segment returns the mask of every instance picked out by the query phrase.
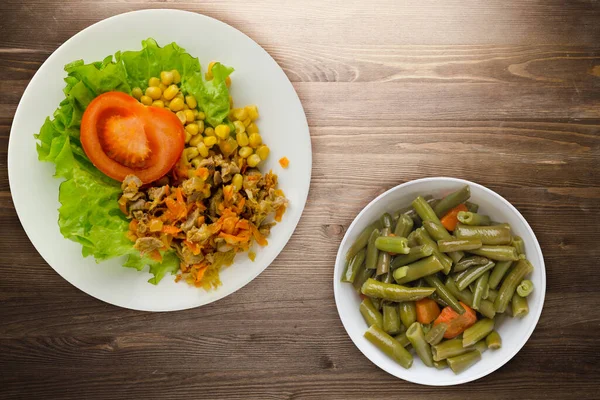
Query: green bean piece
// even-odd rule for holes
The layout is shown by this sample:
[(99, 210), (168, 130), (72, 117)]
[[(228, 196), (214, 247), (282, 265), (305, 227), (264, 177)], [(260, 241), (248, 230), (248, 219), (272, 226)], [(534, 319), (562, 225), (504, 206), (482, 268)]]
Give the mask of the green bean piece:
[(470, 253), (481, 256), (486, 257), (491, 260), (500, 261), (517, 261), (519, 258), (515, 248), (511, 246), (500, 246), (485, 245), (480, 248), (475, 250), (471, 250)]
[(429, 286), (434, 287), (436, 290), (435, 294), (436, 294), (455, 311), (460, 314), (462, 314), (465, 312), (464, 308), (460, 304), (458, 300), (446, 287), (439, 278), (435, 275), (431, 275), (424, 278), (426, 282)]
[(458, 238), (467, 239), (465, 238), (480, 239), (484, 245), (510, 245), (512, 239), (510, 227), (502, 225), (484, 226), (471, 226), (459, 223), (454, 230), (454, 235)]
[(403, 367), (408, 369), (412, 366), (413, 360), (412, 356), (399, 342), (389, 335), (376, 325), (373, 325), (365, 332), (364, 337)]
[(474, 294), (476, 283), (476, 281), (475, 281), (470, 284), (469, 285), (468, 287), (472, 294), (473, 292)]
[(394, 230), (394, 234), (398, 237), (407, 237), (411, 232), (413, 228), (414, 222), (411, 218), (404, 214), (402, 214), (398, 219)]
[[(498, 292), (497, 291), (493, 289), (489, 289), (487, 298), (485, 299), (491, 302), (494, 302), (498, 294)], [(488, 283), (488, 288), (489, 288), (489, 284)]]
[(408, 270), (405, 276), (401, 278), (394, 270), (394, 278), (398, 284), (401, 284), (413, 281), (426, 276), (437, 273), (439, 271), (443, 270), (444, 267), (438, 258), (433, 255), (415, 262), (408, 265)]
[(481, 248), (482, 242), (478, 239), (453, 239), (439, 240), (437, 241), (438, 247), (441, 252), (447, 253), (461, 251), (469, 251), (475, 249)]
[(422, 325), (422, 329), (425, 336), (428, 332), (429, 332), (431, 328), (431, 324), (420, 324)]
[(474, 289), (473, 296), (474, 294), (472, 308), (479, 311), (480, 304), (483, 297), (484, 292), (488, 286), (488, 282), (490, 273), (491, 272), (487, 271), (476, 280), (475, 291)]
[(406, 336), (406, 333), (401, 333), (401, 334), (394, 336), (394, 339), (401, 344), (405, 348), (410, 345), (410, 342)]
[(399, 309), (400, 317), (402, 324), (406, 327), (410, 327), (416, 320), (416, 306), (414, 302), (410, 301), (408, 302), (403, 302), (399, 304)]
[(418, 246), (419, 244), (416, 238), (416, 231), (412, 231), (407, 237), (408, 245), (411, 249), (414, 247)]
[(488, 350), (487, 345), (484, 339), (483, 339), (479, 341), (473, 346), (472, 346), (475, 350), (479, 351), (480, 354), (482, 354), (486, 351)]
[(446, 301), (441, 298), (435, 291), (433, 294), (428, 297), (432, 299), (442, 308), (450, 306), (449, 305)]
[(507, 275), (502, 284), (498, 292), (498, 295), (494, 303), (495, 308), (497, 312), (501, 313), (505, 311), (515, 292), (518, 285), (524, 278), (527, 275), (533, 271), (533, 265), (527, 260), (519, 260)]
[(383, 330), (387, 333), (391, 335), (397, 335), (400, 331), (400, 320), (398, 310), (396, 305), (388, 304), (383, 304)]
[(408, 254), (410, 250), (407, 243), (408, 242), (405, 237), (391, 236), (381, 236), (376, 239), (375, 244), (378, 250), (385, 252), (400, 254)]
[(475, 203), (467, 201), (466, 200), (465, 205), (469, 212), (476, 213), (477, 213), (479, 209), (479, 205)]
[(491, 289), (496, 289), (505, 275), (513, 263), (513, 261), (498, 261), (494, 268), (491, 272), (488, 284)]
[(497, 331), (493, 330), (486, 338), (485, 341), (488, 348), (494, 350), (501, 348), (502, 342), (501, 338)]
[(488, 334), (492, 332), (494, 328), (494, 320), (492, 319), (485, 318), (478, 321), (473, 325), (465, 330), (463, 333), (463, 337), (462, 341), (463, 347), (468, 347), (474, 345), (479, 341), (485, 338)]
[(393, 277), (391, 271), (388, 271), (388, 272), (384, 274), (377, 277), (379, 281), (386, 283), (393, 283)]
[(448, 368), (448, 364), (446, 360), (441, 360), (443, 361), (434, 361), (433, 364), (436, 369), (441, 370)]
[[(450, 240), (454, 239), (443, 226), (442, 224), (427, 220), (427, 221), (423, 220), (423, 226), (432, 239), (436, 241), (445, 240)], [(448, 256), (451, 258), (454, 263), (456, 263), (464, 257), (464, 253), (461, 250), (448, 252)], [(438, 250), (442, 251), (438, 246)]]
[(476, 280), (486, 272), (492, 269), (495, 265), (495, 263), (490, 261), (488, 264), (481, 266), (473, 267), (467, 270), (465, 274), (458, 279), (456, 281), (457, 288), (460, 290), (466, 289), (470, 284)]
[(415, 350), (416, 353), (426, 366), (431, 367), (433, 366), (433, 359), (432, 355), (431, 346), (426, 342), (424, 333), (422, 325), (418, 322), (414, 322), (408, 329), (406, 332), (406, 336)]
[[(408, 214), (412, 212), (414, 213), (415, 212), (411, 204), (407, 206), (403, 207), (395, 212), (394, 212), (392, 216), (394, 220), (398, 220), (400, 215), (404, 214)], [(422, 197), (429, 202), (434, 199), (432, 195), (426, 195)]]
[(526, 316), (529, 312), (529, 308), (527, 298), (521, 296), (517, 293), (515, 293), (512, 298), (511, 304), (512, 308), (512, 313), (513, 317), (518, 318), (522, 318)]
[(478, 256), (472, 256), (461, 259), (458, 263), (454, 265), (453, 272), (461, 272), (466, 270), (471, 267), (483, 265), (486, 265), (490, 260), (484, 257)]
[(428, 245), (418, 245), (420, 246), (411, 247), (408, 254), (404, 254), (394, 257), (391, 263), (390, 267), (393, 271), (398, 268), (409, 264), (429, 256), (433, 254), (433, 248)]
[[(385, 273), (389, 270), (391, 259), (391, 255), (387, 252), (379, 251), (378, 256), (376, 272), (377, 276), (381, 275)], [(389, 228), (383, 228), (381, 231), (381, 235), (376, 240), (376, 242), (382, 237), (388, 236), (390, 232)]]
[(399, 268), (398, 268), (391, 273), (391, 275), (394, 279), (396, 278), (401, 279), (407, 276), (409, 269), (409, 267), (408, 266), (404, 266)]
[(391, 229), (392, 227), (393, 221), (392, 217), (389, 213), (385, 213), (381, 216), (380, 221), (382, 225), (384, 229), (385, 228)]
[[(422, 222), (422, 220), (414, 208), (411, 203), (411, 210), (405, 213), (408, 216), (413, 220), (415, 226), (420, 226)], [(428, 198), (427, 203), (431, 208), (435, 207), (438, 204), (440, 200), (438, 199), (429, 199)], [(427, 196), (423, 197), (426, 198)]]
[(365, 262), (367, 269), (377, 269), (377, 263), (379, 252), (375, 245), (375, 240), (379, 237), (381, 233), (378, 228), (372, 231), (372, 232), (369, 238), (367, 246)]
[(517, 291), (518, 295), (522, 297), (526, 297), (530, 295), (534, 289), (534, 285), (532, 281), (530, 280), (523, 280), (517, 287), (516, 291)]
[(428, 296), (436, 290), (433, 288), (413, 288), (399, 285), (380, 282), (374, 279), (370, 278), (364, 284), (361, 290), (363, 294), (370, 297), (374, 297), (389, 301), (401, 302), (408, 301), (416, 301)]
[(457, 213), (457, 218), (460, 223), (471, 226), (487, 226), (491, 224), (490, 216), (483, 215), (468, 211), (461, 211)]
[(449, 326), (445, 323), (439, 323), (431, 328), (425, 335), (425, 339), (431, 346), (439, 344), (442, 340), (444, 334)]
[(454, 357), (467, 352), (474, 350), (474, 348), (464, 348), (462, 344), (462, 339), (458, 338), (453, 338), (455, 339), (446, 340), (436, 345), (432, 346), (432, 353), (434, 361), (441, 361), (451, 357)]
[[(451, 293), (458, 299), (472, 308), (473, 298), (473, 294), (467, 290), (459, 291), (453, 279), (449, 277), (445, 282), (445, 286), (448, 290)], [(495, 317), (496, 311), (494, 305), (491, 301), (485, 300), (481, 300), (479, 312), (486, 317), (492, 319)]]
[(435, 206), (434, 210), (436, 214), (439, 218), (443, 217), (447, 212), (461, 204), (467, 201), (470, 197), (470, 189), (468, 184), (460, 189), (447, 195)]
[(384, 300), (380, 298), (370, 297), (370, 299), (377, 310), (381, 312), (383, 306)]
[[(482, 294), (482, 299), (487, 299), (489, 295), (489, 289), (490, 291), (489, 284), (486, 283), (486, 284), (483, 289)], [(489, 277), (488, 275), (488, 279), (489, 281)], [(489, 274), (489, 271), (488, 272)]]
[(372, 277), (374, 271), (372, 270), (366, 269), (364, 263), (362, 268), (358, 271), (356, 276), (354, 282), (352, 283), (354, 288), (357, 292), (360, 292), (363, 284), (368, 278)]
[(441, 261), (444, 266), (443, 272), (447, 275), (450, 271), (452, 266), (453, 261), (445, 254), (439, 251), (437, 244), (429, 235), (425, 229), (426, 228), (420, 228), (415, 231), (415, 237), (417, 241), (421, 245), (430, 245), (433, 249), (432, 255), (434, 255)]
[(476, 350), (465, 353), (458, 356), (452, 357), (447, 359), (447, 362), (452, 371), (456, 374), (458, 374), (462, 372), (481, 360), (481, 353)]
[(383, 325), (383, 317), (381, 313), (377, 309), (369, 298), (365, 298), (361, 303), (359, 309), (368, 326), (375, 325), (381, 328)]
[(523, 254), (524, 256), (525, 252), (525, 245), (523, 239), (519, 236), (513, 236), (512, 238), (511, 245), (516, 248), (517, 252), (519, 255)]
[(423, 197), (419, 196), (411, 203), (413, 207), (423, 222), (424, 221), (432, 221), (441, 225), (441, 223), (438, 217), (432, 208), (426, 200)]
[(365, 259), (366, 250), (362, 249), (348, 262), (345, 270), (342, 276), (341, 282), (346, 282), (353, 283), (358, 273), (363, 266)]
[(368, 226), (362, 231), (346, 253), (346, 261), (351, 260), (354, 255), (367, 246), (368, 241), (371, 234), (375, 229), (381, 229), (381, 222), (378, 220)]

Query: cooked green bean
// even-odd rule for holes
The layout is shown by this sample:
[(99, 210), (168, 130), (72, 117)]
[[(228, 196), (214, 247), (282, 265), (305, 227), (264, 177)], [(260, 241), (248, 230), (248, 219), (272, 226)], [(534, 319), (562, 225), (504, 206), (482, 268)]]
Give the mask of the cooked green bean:
[(521, 296), (517, 293), (515, 293), (512, 298), (511, 304), (512, 306), (512, 311), (513, 317), (522, 318), (526, 316), (529, 312), (529, 308), (527, 298)]
[(364, 268), (365, 265), (363, 263), (363, 268), (360, 269), (357, 274), (353, 283), (352, 283), (355, 290), (359, 292), (361, 291), (362, 286), (367, 279), (371, 277), (372, 277), (374, 271)]
[(473, 282), (486, 272), (492, 269), (495, 265), (495, 263), (490, 261), (487, 265), (473, 267), (464, 272), (467, 272), (455, 281), (458, 289), (459, 290), (464, 290)]
[[(433, 222), (435, 221), (423, 220), (423, 226), (432, 239), (436, 241), (445, 240), (450, 240), (454, 239), (443, 226), (441, 223)], [(448, 252), (448, 256), (451, 258), (454, 263), (456, 263), (464, 257), (464, 253), (460, 250)], [(441, 249), (438, 250), (442, 251)]]
[(430, 295), (429, 298), (433, 299), (435, 302), (443, 308), (449, 306), (449, 304), (444, 300), (435, 292)]
[(391, 236), (381, 236), (376, 239), (375, 244), (378, 250), (385, 252), (400, 254), (408, 254), (410, 250), (407, 243), (407, 239), (405, 237)]
[(429, 275), (434, 274), (439, 271), (443, 270), (444, 267), (440, 261), (433, 255), (415, 262), (408, 265), (408, 269), (407, 274), (403, 277), (399, 277), (396, 273), (394, 270), (394, 278), (398, 284), (410, 282)]
[(485, 338), (488, 334), (492, 332), (494, 328), (494, 319), (485, 318), (478, 321), (473, 325), (465, 330), (463, 333), (463, 337), (462, 341), (463, 347), (468, 347), (474, 345), (479, 341)]
[(379, 281), (386, 283), (393, 283), (393, 277), (391, 271), (388, 271), (388, 272), (384, 274), (377, 277)]
[(519, 260), (507, 275), (502, 284), (498, 292), (498, 295), (494, 303), (495, 308), (497, 312), (501, 313), (505, 311), (508, 304), (515, 292), (518, 285), (524, 278), (527, 275), (533, 271), (533, 267), (528, 260)]
[(515, 261), (519, 259), (518, 255), (515, 248), (511, 246), (500, 246), (485, 245), (480, 248), (475, 250), (471, 250), (470, 253), (486, 257), (492, 260), (501, 261)]
[(378, 229), (374, 229), (371, 234), (368, 241), (365, 260), (366, 269), (377, 269), (377, 264), (379, 252), (375, 245), (375, 240), (379, 237), (381, 233)]
[(532, 292), (534, 288), (533, 282), (530, 280), (523, 280), (517, 287), (516, 291), (517, 291), (518, 295), (522, 297), (526, 297), (530, 295)]
[(434, 361), (433, 364), (436, 369), (441, 370), (448, 368), (448, 364), (446, 360), (441, 360), (443, 361)]
[(408, 245), (411, 249), (414, 247), (418, 246), (419, 244), (416, 237), (416, 231), (412, 231), (407, 237)]
[(395, 339), (383, 331), (380, 327), (373, 325), (365, 332), (364, 337), (403, 367), (408, 369), (412, 366), (413, 358), (411, 354)]
[(400, 320), (397, 306), (394, 304), (383, 304), (383, 330), (390, 335), (394, 335), (400, 333)]
[[(394, 220), (398, 220), (399, 216), (403, 214), (407, 214), (414, 213), (416, 214), (411, 204), (407, 206), (403, 207), (392, 214)], [(431, 195), (426, 195), (422, 197), (427, 201), (430, 202), (433, 198), (433, 196)]]
[(424, 221), (432, 221), (441, 225), (441, 223), (438, 217), (432, 208), (423, 197), (419, 196), (411, 203), (413, 207), (423, 222)]
[[(473, 302), (473, 294), (467, 290), (459, 291), (453, 279), (449, 277), (445, 283), (446, 288), (458, 299), (464, 303), (471, 307)], [(486, 300), (482, 300), (480, 306), (479, 312), (486, 317), (492, 319), (495, 317), (496, 311), (494, 305), (491, 301)]]
[(380, 282), (374, 279), (370, 278), (363, 285), (361, 291), (365, 296), (380, 298), (384, 300), (399, 302), (408, 301), (414, 301), (428, 296), (436, 290), (433, 288), (413, 288), (399, 285)]
[(447, 212), (456, 207), (460, 204), (466, 202), (470, 197), (470, 186), (466, 185), (458, 190), (449, 194), (440, 200), (440, 202), (435, 206), (434, 210), (436, 214), (440, 218), (444, 216)]
[(478, 204), (467, 201), (466, 200), (465, 205), (469, 212), (476, 213), (477, 213), (479, 209), (479, 205)]
[(510, 228), (502, 225), (486, 226), (471, 226), (459, 223), (454, 230), (454, 235), (458, 238), (464, 239), (469, 238), (481, 240), (482, 244), (487, 245), (509, 245), (512, 240), (511, 232)]
[(406, 333), (401, 333), (401, 334), (394, 336), (394, 339), (400, 343), (405, 348), (410, 345), (410, 342), (406, 336)]
[[(411, 204), (411, 210), (406, 212), (405, 214), (410, 217), (413, 221), (415, 226), (420, 226), (422, 222), (421, 218), (419, 216)], [(440, 200), (438, 199), (432, 199), (432, 198), (427, 200), (428, 205), (433, 208), (434, 207), (438, 204)], [(429, 196), (424, 196), (425, 199)]]
[(445, 323), (439, 323), (431, 328), (427, 334), (425, 335), (425, 339), (431, 346), (439, 344), (442, 340), (444, 334), (449, 326)]
[(492, 224), (489, 216), (483, 215), (468, 211), (460, 211), (457, 215), (458, 221), (463, 224), (473, 226), (484, 226)]
[(404, 254), (394, 257), (391, 263), (390, 267), (393, 271), (398, 268), (414, 262), (426, 257), (430, 256), (433, 252), (433, 248), (429, 245), (418, 245), (420, 246), (411, 247), (408, 254)]
[(502, 341), (500, 336), (497, 331), (493, 330), (486, 338), (485, 341), (488, 348), (493, 350), (498, 349), (501, 347)]
[(465, 311), (464, 308), (460, 304), (458, 300), (446, 287), (436, 275), (431, 275), (424, 278), (428, 285), (436, 289), (436, 294), (458, 313), (462, 315)]
[(453, 239), (439, 240), (437, 241), (438, 247), (441, 252), (447, 253), (461, 251), (468, 251), (480, 248), (482, 244), (481, 240), (477, 239), (459, 239), (451, 238)]
[(401, 279), (407, 276), (409, 269), (409, 267), (408, 266), (404, 266), (398, 268), (392, 272), (393, 271), (390, 271), (390, 275), (392, 278), (396, 277), (399, 279)]
[(466, 270), (471, 267), (483, 265), (487, 264), (490, 261), (487, 258), (479, 256), (472, 256), (461, 259), (458, 263), (454, 265), (453, 272), (461, 272)]
[(381, 313), (377, 309), (369, 298), (365, 298), (361, 303), (359, 309), (368, 326), (375, 325), (381, 328), (383, 325), (383, 317)]
[(400, 318), (403, 325), (408, 328), (416, 321), (416, 305), (412, 300), (407, 302), (403, 302), (399, 304), (399, 308)]
[(481, 360), (481, 354), (478, 350), (474, 350), (454, 357), (448, 358), (447, 362), (449, 366), (455, 374), (459, 374)]
[[(391, 256), (388, 252), (380, 251), (378, 254), (376, 273), (377, 276), (387, 273), (389, 270), (391, 260)], [(376, 240), (376, 242), (383, 237), (388, 236), (390, 231), (389, 228), (383, 228), (381, 231), (381, 235)]]
[(422, 325), (422, 329), (425, 336), (428, 332), (429, 332), (431, 328), (431, 324), (420, 324)]
[(365, 259), (365, 253), (366, 253), (365, 249), (362, 249), (349, 261), (342, 276), (341, 282), (346, 282), (353, 283), (357, 275), (361, 268), (363, 268), (364, 263)]
[(414, 322), (408, 329), (406, 332), (406, 335), (412, 346), (419, 357), (427, 367), (433, 367), (433, 359), (431, 350), (431, 346), (426, 342), (424, 333), (422, 325), (418, 322)]
[(382, 225), (384, 229), (385, 228), (391, 229), (392, 227), (393, 221), (392, 217), (389, 213), (385, 213), (381, 216), (380, 221)]
[(365, 228), (359, 235), (355, 241), (348, 250), (346, 254), (346, 261), (349, 261), (354, 255), (367, 246), (368, 241), (371, 234), (375, 229), (381, 229), (381, 222), (378, 220)]
[(399, 217), (394, 230), (394, 234), (399, 237), (407, 237), (413, 229), (414, 222), (411, 218), (404, 214), (399, 216)]
[(464, 348), (462, 344), (462, 339), (458, 338), (446, 340), (436, 345), (432, 346), (432, 353), (434, 361), (440, 361), (448, 358), (457, 356), (464, 353), (474, 350), (473, 348)]
[[(490, 288), (488, 291), (488, 295), (486, 299), (487, 300), (491, 301), (489, 302), (494, 302), (498, 294), (499, 293), (495, 290)], [(489, 284), (488, 282), (488, 286), (489, 288)]]
[(482, 354), (488, 349), (485, 340), (482, 339), (473, 346), (472, 346), (475, 350), (479, 351), (480, 354)]
[(513, 263), (513, 261), (498, 261), (494, 268), (491, 272), (488, 284), (491, 289), (496, 289), (503, 278)]
[(476, 280), (476, 285), (473, 294), (474, 295), (472, 309), (479, 310), (481, 301), (483, 299), (483, 295), (487, 287), (489, 291), (488, 281), (490, 273), (491, 272), (487, 271)]
[(415, 237), (417, 241), (420, 245), (430, 245), (433, 249), (432, 255), (434, 255), (441, 261), (444, 266), (443, 272), (447, 275), (450, 271), (452, 266), (452, 260), (445, 254), (439, 251), (437, 244), (429, 235), (425, 229), (426, 228), (419, 228), (415, 231)]
[(525, 254), (525, 247), (523, 239), (519, 236), (513, 236), (512, 238), (511, 245), (516, 248), (518, 255)]

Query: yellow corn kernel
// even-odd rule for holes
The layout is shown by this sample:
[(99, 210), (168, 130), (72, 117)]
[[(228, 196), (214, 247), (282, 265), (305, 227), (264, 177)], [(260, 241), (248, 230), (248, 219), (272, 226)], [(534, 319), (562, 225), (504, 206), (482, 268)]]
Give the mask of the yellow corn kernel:
[(262, 144), (262, 139), (261, 135), (257, 133), (254, 133), (249, 136), (249, 146), (253, 148), (256, 148)]
[(230, 130), (229, 126), (224, 124), (221, 124), (215, 127), (215, 132), (218, 137), (224, 140), (230, 135)]
[(206, 119), (205, 118), (205, 113), (203, 112), (199, 112), (197, 118), (197, 119), (202, 120)]
[(243, 177), (242, 175), (238, 173), (239, 174), (235, 174), (232, 180), (232, 184), (236, 192), (240, 190), (241, 190), (243, 183)]
[(244, 126), (248, 127), (252, 122), (250, 118), (246, 118), (246, 119), (242, 121), (244, 125)]
[(162, 92), (159, 87), (155, 86), (151, 86), (147, 88), (145, 92), (145, 95), (148, 96), (154, 100), (157, 100), (161, 98), (162, 94)]
[(185, 112), (183, 111), (178, 111), (176, 114), (177, 118), (179, 119), (182, 124), (184, 124), (186, 120)]
[(253, 122), (246, 127), (246, 131), (248, 134), (259, 133), (259, 130), (257, 125)]
[(242, 122), (240, 121), (234, 121), (233, 123), (234, 125), (236, 134), (243, 133), (244, 133), (246, 129)]
[(186, 103), (190, 108), (191, 109), (196, 109), (197, 105), (197, 103), (196, 98), (192, 95), (187, 95), (189, 96), (185, 96), (185, 99)]
[(216, 144), (218, 140), (217, 137), (213, 136), (209, 136), (204, 138), (204, 144), (209, 148), (210, 148)]
[(169, 84), (170, 86), (173, 82), (173, 73), (170, 71), (162, 71), (160, 74), (160, 79), (163, 84), (168, 86)]
[(191, 124), (186, 125), (185, 130), (189, 132), (192, 136), (198, 135), (199, 131), (199, 127), (198, 125), (194, 123), (189, 123)]
[(236, 119), (240, 121), (242, 121), (249, 117), (249, 116), (245, 108), (235, 108), (237, 109), (233, 109), (232, 112), (234, 119)]
[(176, 84), (175, 86), (174, 84), (169, 86), (168, 87), (164, 92), (163, 95), (166, 100), (172, 100), (176, 96), (179, 91), (179, 89)]
[(141, 88), (137, 87), (136, 87), (132, 89), (131, 95), (138, 100), (140, 100), (143, 95)]
[(153, 100), (152, 106), (163, 108), (164, 108), (164, 102), (161, 100), (155, 100), (154, 102)]
[[(207, 146), (202, 142), (201, 142), (196, 146), (198, 150), (200, 155), (203, 157), (208, 157), (209, 154), (209, 150)], [(198, 137), (200, 137), (199, 135)]]
[(236, 138), (237, 142), (240, 146), (248, 146), (249, 142), (248, 136), (245, 132), (241, 132), (236, 134)]
[(175, 98), (170, 102), (169, 107), (170, 109), (175, 112), (179, 111), (183, 109), (183, 100), (179, 98)]
[(195, 147), (189, 147), (185, 149), (184, 149), (183, 153), (184, 153), (185, 158), (188, 162), (195, 157), (199, 156), (199, 152), (197, 148)]
[(189, 110), (191, 111), (188, 105), (184, 103), (183, 108), (183, 110)]
[(241, 147), (238, 153), (240, 157), (244, 158), (248, 158), (253, 153), (253, 149), (247, 146), (243, 146), (245, 147)]
[(225, 82), (227, 87), (229, 88), (231, 85), (231, 80), (230, 76), (227, 76)]
[(268, 157), (270, 150), (268, 146), (264, 145), (262, 145), (256, 150), (256, 154), (259, 155), (260, 159), (262, 160), (266, 160), (267, 156)]
[(204, 198), (209, 198), (211, 195), (211, 189), (210, 185), (205, 185), (205, 187), (202, 192)]
[(198, 125), (198, 127), (199, 133), (203, 133), (205, 128), (204, 121), (200, 121), (202, 120), (194, 122)]
[(150, 77), (148, 81), (148, 86), (151, 87), (158, 87), (160, 83), (160, 82), (159, 78), (155, 77)]
[[(192, 135), (192, 137), (190, 141), (189, 142), (190, 146), (192, 146), (197, 147), (201, 142), (204, 146), (203, 140), (205, 139), (202, 136), (202, 135), (197, 134), (199, 135)], [(186, 133), (190, 133), (186, 128)]]
[(216, 136), (214, 129), (215, 128), (210, 127), (206, 127), (204, 130), (204, 135), (208, 137), (209, 136)]
[(188, 109), (184, 111), (187, 123), (190, 123), (194, 121), (194, 116), (192, 111)]
[(160, 88), (163, 93), (168, 87), (169, 86), (165, 85), (161, 82), (158, 87)]
[(185, 105), (185, 101), (184, 96), (182, 92), (178, 92), (176, 96), (177, 98), (181, 98), (184, 102)]
[(185, 142), (186, 144), (190, 142), (192, 138), (192, 136), (189, 132), (185, 131)]
[(181, 77), (180, 73), (176, 70), (171, 70), (170, 72), (172, 73), (173, 77), (173, 83), (175, 84), (179, 84), (181, 81)]
[(213, 61), (209, 63), (206, 74), (205, 75), (205, 79), (207, 80), (211, 80), (213, 79), (212, 70), (213, 67), (216, 62), (214, 61)]
[(163, 222), (161, 220), (157, 219), (152, 219), (149, 224), (149, 230), (152, 232), (157, 232), (161, 231), (163, 226)]
[(199, 167), (200, 163), (203, 159), (204, 158), (200, 155), (198, 156), (193, 158), (190, 162), (191, 163), (193, 167), (197, 169)]
[(192, 109), (193, 114), (195, 119), (197, 119), (199, 111), (196, 109)]
[(256, 154), (251, 154), (247, 159), (248, 166), (252, 167), (256, 167), (261, 161), (260, 157)]
[(245, 108), (251, 120), (254, 121), (259, 118), (259, 114), (258, 109), (256, 105), (248, 105), (250, 106), (246, 106)]
[(144, 95), (140, 98), (141, 103), (147, 106), (149, 106), (151, 105), (153, 101), (151, 97)]

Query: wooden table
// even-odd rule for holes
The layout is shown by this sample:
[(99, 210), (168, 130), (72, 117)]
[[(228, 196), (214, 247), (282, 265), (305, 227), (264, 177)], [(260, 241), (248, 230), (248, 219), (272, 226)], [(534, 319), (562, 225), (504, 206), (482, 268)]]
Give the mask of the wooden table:
[[(598, 1), (377, 1), (256, 2), (252, 1), (171, 2), (3, 0), (0, 4), (0, 277), (0, 398), (106, 399), (179, 398), (239, 399), (364, 399), (368, 398), (471, 399), (587, 399), (600, 397), (599, 239), (600, 229), (600, 5)], [(22, 93), (41, 63), (69, 37), (98, 20), (131, 10), (163, 7), (191, 10), (220, 19), (248, 34), (268, 51), (285, 70), (303, 102), (310, 126), (314, 160), (312, 185), (304, 216), (285, 250), (264, 273), (237, 293), (209, 306), (182, 312), (156, 314), (119, 309), (86, 295), (63, 280), (38, 255), (20, 225), (9, 194), (6, 158), (11, 121)], [(514, 204), (531, 224), (544, 251), (548, 283), (545, 307), (536, 331), (521, 352), (502, 369), (476, 382), (453, 388), (422, 387), (394, 378), (370, 363), (352, 344), (340, 323), (333, 299), (332, 274), (337, 247), (351, 220), (373, 197), (402, 182), (422, 177), (443, 175), (469, 179), (490, 187)]]

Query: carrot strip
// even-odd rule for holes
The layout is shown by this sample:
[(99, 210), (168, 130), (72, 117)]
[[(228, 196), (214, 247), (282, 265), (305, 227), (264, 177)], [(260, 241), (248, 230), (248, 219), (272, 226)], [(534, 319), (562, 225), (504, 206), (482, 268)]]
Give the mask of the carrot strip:
[(447, 212), (440, 220), (442, 224), (446, 229), (450, 231), (454, 231), (458, 222), (457, 216), (460, 211), (468, 211), (467, 207), (463, 204), (459, 204), (459, 205)]
[(444, 334), (444, 338), (449, 339), (456, 337), (478, 321), (474, 310), (462, 302), (460, 303), (466, 311), (463, 314), (459, 314), (450, 307), (445, 307), (440, 314), (434, 321), (434, 325), (441, 323), (445, 323), (449, 326)]
[(417, 321), (423, 324), (428, 324), (435, 320), (440, 314), (440, 310), (438, 304), (433, 300), (428, 298), (424, 298), (415, 302), (416, 308)]

